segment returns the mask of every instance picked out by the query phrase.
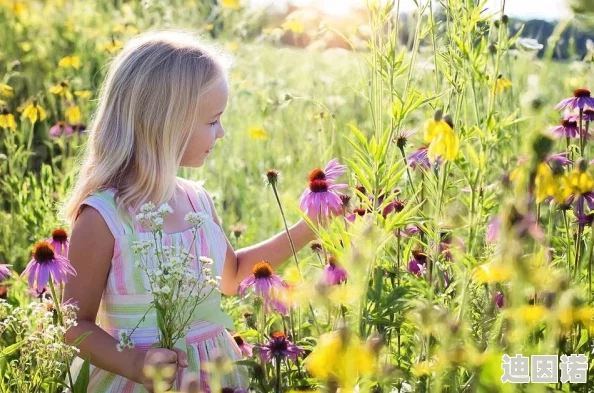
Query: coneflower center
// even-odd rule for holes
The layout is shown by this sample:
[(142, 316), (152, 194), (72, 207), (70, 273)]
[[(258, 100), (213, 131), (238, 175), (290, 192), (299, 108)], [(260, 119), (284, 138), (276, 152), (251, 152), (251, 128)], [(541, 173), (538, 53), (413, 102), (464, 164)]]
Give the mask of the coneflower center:
[(418, 250), (414, 250), (412, 253), (415, 260), (419, 261), (417, 262), (425, 263), (427, 258), (427, 254), (422, 251)]
[(238, 336), (233, 336), (234, 339), (237, 345), (240, 346), (244, 344), (244, 339), (243, 341), (242, 337)]
[(282, 338), (286, 338), (286, 336), (284, 332), (280, 331), (274, 331), (276, 332), (272, 333), (271, 337), (277, 339)]
[(9, 108), (4, 107), (2, 110), (1, 114), (4, 115), (8, 115), (10, 113), (8, 109)]
[(52, 233), (52, 238), (54, 241), (61, 242), (65, 242), (67, 239), (67, 233), (64, 229), (60, 228), (59, 229), (55, 229)]
[(577, 121), (568, 119), (563, 119), (561, 123), (563, 127), (568, 128), (577, 128)]
[(252, 272), (256, 279), (257, 278), (268, 278), (272, 276), (273, 272), (271, 265), (267, 262), (259, 262), (254, 266)]
[(574, 90), (573, 95), (574, 93), (574, 97), (579, 98), (589, 97), (591, 96), (591, 92), (587, 89), (581, 88), (582, 89), (578, 89)]
[(318, 179), (314, 179), (316, 180), (311, 180), (309, 184), (309, 187), (312, 192), (327, 192), (329, 187), (328, 183), (324, 180)]
[(336, 267), (338, 262), (334, 256), (329, 256), (328, 259), (328, 263), (332, 268)]
[(324, 180), (326, 179), (326, 175), (325, 174), (321, 169), (317, 168), (310, 172), (309, 177), (309, 181), (311, 182), (315, 180)]
[(35, 244), (33, 248), (33, 258), (39, 263), (43, 263), (54, 259), (55, 254), (54, 249), (48, 242), (43, 241)]

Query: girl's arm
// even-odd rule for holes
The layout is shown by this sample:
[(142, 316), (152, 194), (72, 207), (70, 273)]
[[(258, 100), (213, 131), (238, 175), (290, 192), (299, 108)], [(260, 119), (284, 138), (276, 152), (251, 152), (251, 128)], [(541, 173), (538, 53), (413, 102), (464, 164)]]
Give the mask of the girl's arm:
[[(252, 268), (258, 262), (265, 260), (275, 269), (281, 264), (292, 256), (292, 252), (289, 239), (285, 230), (268, 239), (248, 247), (242, 248), (235, 251), (226, 237), (227, 250), (222, 277), (221, 288), (222, 293), (226, 295), (232, 295), (236, 294), (240, 282), (252, 274)], [(298, 251), (310, 242), (316, 239), (316, 234), (302, 218), (299, 222), (288, 228), (296, 250)], [(220, 221), (209, 195), (208, 198), (213, 214), (213, 220), (221, 227)]]
[(138, 374), (142, 367), (146, 352), (133, 349), (125, 349), (121, 352), (116, 351), (117, 340), (95, 324), (96, 317), (101, 298), (105, 287), (113, 256), (114, 238), (100, 213), (93, 208), (84, 207), (74, 225), (71, 236), (68, 258), (78, 274), (70, 278), (64, 289), (64, 299), (73, 301), (78, 303), (77, 320), (77, 326), (71, 327), (66, 333), (66, 340), (69, 345), (86, 332), (92, 332), (77, 346), (80, 350), (79, 357), (84, 358), (89, 355), (91, 364), (105, 370), (125, 377), (136, 382), (140, 382), (142, 376)]

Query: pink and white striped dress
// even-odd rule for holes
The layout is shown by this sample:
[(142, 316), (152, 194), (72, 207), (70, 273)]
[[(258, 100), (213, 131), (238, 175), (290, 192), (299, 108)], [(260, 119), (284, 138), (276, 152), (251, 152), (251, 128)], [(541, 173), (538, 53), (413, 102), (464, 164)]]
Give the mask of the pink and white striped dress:
[[(130, 332), (149, 308), (153, 295), (146, 290), (150, 287), (146, 273), (134, 266), (133, 242), (139, 240), (152, 240), (152, 234), (146, 231), (134, 220), (133, 215), (126, 217), (118, 213), (114, 199), (115, 189), (108, 189), (94, 193), (81, 203), (94, 207), (102, 215), (115, 239), (113, 259), (97, 315), (97, 324), (108, 333), (119, 340), (118, 333), (122, 330)], [(192, 323), (184, 341), (176, 345), (187, 352), (190, 367), (178, 369), (177, 388), (181, 386), (185, 374), (191, 371), (199, 375), (201, 389), (206, 391), (208, 387), (208, 374), (201, 366), (217, 354), (221, 354), (233, 361), (241, 359), (241, 351), (228, 331), (234, 329), (232, 318), (221, 310), (221, 294), (214, 290), (206, 300), (196, 307)], [(207, 256), (213, 260), (213, 276), (222, 275), (227, 246), (226, 238), (220, 227), (212, 219), (213, 214), (204, 189), (196, 183), (177, 178), (185, 190), (195, 212), (207, 212), (208, 218), (199, 230), (193, 248), (189, 251), (196, 256)], [(135, 393), (148, 392), (143, 386), (119, 375), (91, 366), (88, 393)], [(136, 348), (146, 350), (158, 340), (157, 316), (153, 308), (133, 334), (132, 339)], [(247, 388), (249, 379), (245, 367), (237, 366), (232, 373), (225, 375), (222, 387)], [(183, 246), (189, 250), (192, 243), (193, 231), (189, 230), (163, 235), (163, 244), (170, 246)], [(83, 360), (77, 357), (71, 367), (72, 375), (77, 375)], [(198, 264), (193, 260), (193, 266), (198, 274)]]

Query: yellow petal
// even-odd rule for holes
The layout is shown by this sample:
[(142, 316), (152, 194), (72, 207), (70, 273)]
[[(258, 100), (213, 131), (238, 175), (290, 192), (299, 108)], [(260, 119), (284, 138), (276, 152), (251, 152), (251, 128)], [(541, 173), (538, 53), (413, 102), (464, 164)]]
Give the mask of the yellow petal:
[(6, 97), (10, 97), (14, 96), (14, 91), (12, 87), (8, 85), (4, 84), (0, 84), (0, 95), (2, 95)]
[(261, 127), (251, 127), (247, 130), (251, 138), (257, 140), (264, 140), (268, 139), (268, 136), (265, 130)]
[(69, 108), (65, 111), (65, 115), (67, 119), (70, 124), (76, 124), (80, 122), (81, 120), (81, 114), (80, 109), (78, 106), (74, 106)]

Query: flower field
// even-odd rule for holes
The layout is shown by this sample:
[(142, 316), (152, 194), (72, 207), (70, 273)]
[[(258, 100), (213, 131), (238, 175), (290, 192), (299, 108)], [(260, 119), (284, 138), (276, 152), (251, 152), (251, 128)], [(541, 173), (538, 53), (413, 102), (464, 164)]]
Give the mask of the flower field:
[[(275, 21), (237, 1), (158, 0), (85, 2), (78, 0), (0, 1), (0, 109), (0, 393), (87, 392), (88, 373), (71, 374), (69, 367), (79, 350), (65, 342), (65, 332), (76, 323), (76, 305), (61, 296), (62, 283), (76, 273), (67, 261), (70, 229), (58, 212), (73, 184), (93, 119), (100, 87), (111, 59), (138, 33), (156, 29), (189, 29), (199, 33), (231, 60), (229, 103), (221, 121), (227, 132), (200, 169), (179, 169), (179, 177), (202, 181), (213, 200), (224, 231), (236, 250), (263, 241), (302, 218), (317, 230), (317, 240), (296, 253), (275, 272), (266, 260), (255, 265), (252, 276), (240, 283), (238, 296), (223, 296), (223, 308), (233, 317), (237, 331), (233, 334), (244, 358), (237, 363), (248, 370), (252, 392), (593, 392), (594, 306), (593, 297), (594, 225), (594, 53), (564, 61), (553, 60), (554, 47), (566, 25), (561, 22), (539, 58), (540, 43), (509, 33), (505, 9), (486, 9), (472, 1), (420, 2), (414, 14), (401, 16), (397, 1), (369, 2), (360, 19), (314, 21), (299, 9)], [(221, 356), (208, 365), (213, 393), (246, 391), (223, 383), (233, 363)], [(188, 289), (197, 283), (178, 266), (174, 272)], [(160, 283), (160, 301), (167, 303), (172, 288)], [(149, 369), (159, 393), (159, 380), (169, 371)], [(177, 391), (199, 392), (190, 377)], [(208, 296), (217, 284), (206, 268)], [(164, 341), (170, 346), (180, 337), (177, 331)], [(133, 346), (125, 333), (118, 347)], [(153, 283), (162, 279), (146, 270)], [(190, 216), (197, 229), (202, 219)], [(330, 45), (337, 36), (344, 46)], [(406, 27), (408, 43), (401, 39)]]

